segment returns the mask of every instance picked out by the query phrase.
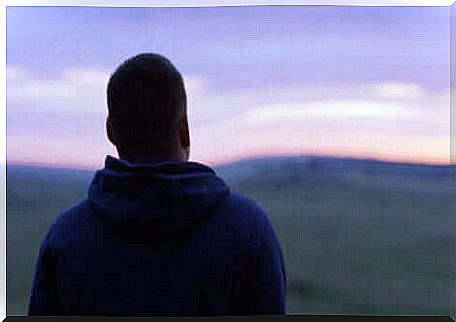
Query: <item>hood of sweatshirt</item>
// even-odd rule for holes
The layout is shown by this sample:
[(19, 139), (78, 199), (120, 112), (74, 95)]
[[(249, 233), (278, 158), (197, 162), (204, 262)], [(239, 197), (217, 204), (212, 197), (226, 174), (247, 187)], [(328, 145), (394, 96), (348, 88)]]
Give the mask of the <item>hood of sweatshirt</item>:
[(115, 229), (127, 234), (155, 239), (161, 239), (184, 234), (196, 228), (206, 217), (211, 215), (219, 203), (225, 199), (230, 192), (229, 187), (216, 174), (210, 167), (196, 162), (168, 161), (160, 161), (144, 164), (133, 163), (107, 155), (104, 168), (97, 171), (89, 187), (88, 200), (95, 214), (101, 218)]

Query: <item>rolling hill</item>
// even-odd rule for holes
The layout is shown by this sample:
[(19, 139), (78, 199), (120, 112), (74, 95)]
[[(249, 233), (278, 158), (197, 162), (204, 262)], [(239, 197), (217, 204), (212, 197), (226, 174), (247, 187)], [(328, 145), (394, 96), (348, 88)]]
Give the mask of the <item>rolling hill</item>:
[[(450, 285), (455, 286), (456, 267), (450, 267), (449, 255), (455, 255), (456, 229), (456, 167), (392, 163), (379, 161), (314, 157), (282, 157), (247, 160), (217, 167), (216, 172), (236, 191), (256, 200), (269, 215), (278, 234), (285, 257), (288, 281), (289, 314), (448, 314)], [(49, 168), (13, 165), (7, 165), (7, 315), (22, 315), (27, 313), (28, 295), (39, 245), (47, 229), (59, 213), (85, 197), (94, 171)]]

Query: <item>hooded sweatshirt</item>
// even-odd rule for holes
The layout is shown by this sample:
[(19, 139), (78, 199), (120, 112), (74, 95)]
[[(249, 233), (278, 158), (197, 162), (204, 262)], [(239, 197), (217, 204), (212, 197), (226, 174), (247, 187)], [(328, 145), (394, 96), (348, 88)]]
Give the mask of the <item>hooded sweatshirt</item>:
[(282, 254), (278, 239), (267, 215), (254, 201), (232, 192), (222, 179), (209, 167), (200, 163), (163, 160), (150, 163), (134, 163), (107, 155), (103, 169), (97, 171), (90, 185), (87, 198), (59, 215), (47, 233), (41, 245), (32, 286), (28, 315), (166, 316), (254, 315), (265, 314), (286, 314), (286, 279)]

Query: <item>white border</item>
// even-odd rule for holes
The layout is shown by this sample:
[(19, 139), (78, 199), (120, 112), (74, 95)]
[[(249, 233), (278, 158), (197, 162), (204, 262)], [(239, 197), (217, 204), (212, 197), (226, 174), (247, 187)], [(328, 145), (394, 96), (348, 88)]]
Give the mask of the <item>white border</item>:
[[(149, 0), (100, 0), (96, 1), (92, 0), (8, 0), (0, 3), (0, 42), (3, 46), (6, 42), (6, 6), (93, 6), (116, 7), (203, 7), (226, 6), (271, 5), (339, 5), (364, 6), (451, 6), (456, 0), (313, 0), (309, 1), (289, 0), (280, 3), (276, 0), (213, 0), (211, 4), (207, 4), (207, 0), (154, 0), (153, 6)], [(0, 133), (0, 190), (3, 196), (0, 207), (0, 219), (3, 225), (0, 224), (0, 319), (3, 320), (6, 316), (6, 75), (6, 44), (4, 49), (0, 51), (0, 88)]]
[(6, 6), (98, 6), (121, 7), (201, 7), (224, 6), (272, 5), (339, 5), (362, 6), (451, 6), (456, 0), (312, 0), (308, 1), (302, 0), (288, 0), (280, 2), (276, 0), (212, 0), (210, 4), (205, 0), (154, 0), (152, 5), (150, 0), (131, 0), (129, 1), (121, 0), (32, 0), (6, 0)]
[(5, 49), (0, 50), (0, 102), (0, 134), (0, 189), (2, 198), (0, 201), (0, 253), (0, 319), (3, 320), (6, 316), (6, 284), (7, 280), (6, 275), (6, 6), (2, 4), (0, 7), (0, 42)]

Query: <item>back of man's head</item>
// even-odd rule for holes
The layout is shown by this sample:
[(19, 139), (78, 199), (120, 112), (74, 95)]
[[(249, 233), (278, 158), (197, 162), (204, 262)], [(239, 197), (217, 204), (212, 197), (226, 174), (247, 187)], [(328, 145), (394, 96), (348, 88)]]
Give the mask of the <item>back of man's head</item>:
[(165, 158), (178, 156), (183, 148), (188, 148), (189, 143), (186, 113), (186, 93), (183, 79), (180, 73), (168, 59), (158, 54), (152, 53), (143, 53), (130, 58), (120, 65), (112, 75), (109, 81), (107, 89), (108, 117), (107, 127), (109, 139), (116, 147), (121, 157), (130, 158)]

